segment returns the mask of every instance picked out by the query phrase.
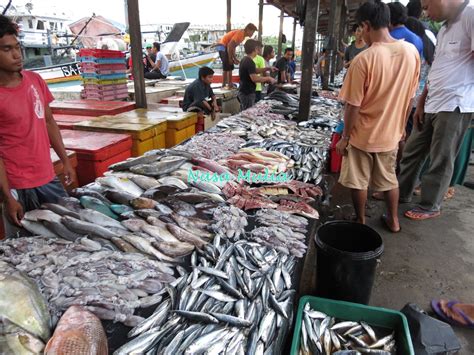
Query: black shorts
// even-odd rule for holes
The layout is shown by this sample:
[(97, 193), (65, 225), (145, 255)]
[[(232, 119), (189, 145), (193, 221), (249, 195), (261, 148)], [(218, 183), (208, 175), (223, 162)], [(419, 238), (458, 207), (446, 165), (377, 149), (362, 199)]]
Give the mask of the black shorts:
[(234, 70), (234, 64), (229, 61), (229, 58), (227, 48), (223, 51), (219, 51), (220, 58), (222, 62), (223, 66), (223, 71), (230, 71)]

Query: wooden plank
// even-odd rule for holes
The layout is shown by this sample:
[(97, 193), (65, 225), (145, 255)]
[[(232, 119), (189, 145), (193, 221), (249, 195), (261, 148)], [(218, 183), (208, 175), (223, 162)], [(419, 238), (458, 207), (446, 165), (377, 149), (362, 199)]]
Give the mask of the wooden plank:
[(300, 100), (298, 121), (303, 121), (308, 119), (310, 114), (311, 97), (312, 91), (313, 67), (315, 43), (316, 29), (318, 25), (318, 17), (320, 0), (316, 1), (308, 1), (306, 9), (305, 21), (302, 50), (302, 78), (300, 92)]
[(128, 16), (130, 39), (131, 45), (132, 67), (132, 71), (134, 79), (134, 85), (136, 108), (147, 108), (144, 74), (143, 61), (142, 42), (140, 24), (138, 0), (127, 0)]

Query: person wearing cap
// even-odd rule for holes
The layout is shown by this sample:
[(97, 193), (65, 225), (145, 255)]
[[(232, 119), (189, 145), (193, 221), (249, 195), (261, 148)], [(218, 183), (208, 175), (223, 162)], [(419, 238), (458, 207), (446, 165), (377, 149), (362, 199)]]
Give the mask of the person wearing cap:
[(154, 42), (151, 50), (154, 55), (156, 55), (156, 58), (152, 68), (149, 73), (145, 73), (145, 79), (165, 79), (169, 73), (169, 63), (167, 58), (161, 51), (161, 46), (159, 42)]
[(220, 39), (219, 44), (215, 47), (219, 52), (220, 57), (223, 65), (223, 87), (228, 87), (228, 88), (232, 86), (232, 72), (234, 68), (234, 64), (238, 64), (240, 63), (236, 56), (236, 50), (237, 46), (241, 44), (246, 37), (252, 37), (257, 29), (256, 25), (250, 23), (243, 29), (234, 30), (229, 32)]
[(147, 43), (145, 46), (146, 51), (145, 56), (145, 72), (148, 72), (152, 70), (156, 61), (156, 55), (152, 50), (153, 46), (151, 43)]

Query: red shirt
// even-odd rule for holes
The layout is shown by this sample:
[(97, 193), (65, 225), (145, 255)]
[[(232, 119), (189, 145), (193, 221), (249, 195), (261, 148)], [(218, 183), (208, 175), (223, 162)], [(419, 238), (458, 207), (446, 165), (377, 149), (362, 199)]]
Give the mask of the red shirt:
[(46, 106), (54, 99), (43, 79), (36, 72), (22, 71), (22, 82), (16, 87), (10, 88), (0, 87), (0, 157), (3, 159), (10, 188), (15, 189), (22, 189), (38, 187), (48, 183), (54, 178), (55, 174), (50, 155), (50, 143), (46, 125), (45, 114)]

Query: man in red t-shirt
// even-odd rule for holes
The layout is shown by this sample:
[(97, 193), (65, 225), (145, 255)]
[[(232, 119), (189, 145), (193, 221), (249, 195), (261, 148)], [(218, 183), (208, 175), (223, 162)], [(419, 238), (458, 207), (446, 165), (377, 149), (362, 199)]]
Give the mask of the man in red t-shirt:
[(6, 233), (7, 237), (12, 236), (15, 230), (14, 226), (21, 227), (21, 220), (25, 211), (37, 208), (44, 202), (56, 202), (59, 197), (68, 195), (55, 175), (50, 155), (50, 145), (54, 149), (62, 161), (67, 184), (71, 184), (75, 178), (74, 171), (68, 159), (62, 140), (59, 129), (53, 118), (49, 103), (54, 100), (46, 84), (38, 74), (22, 70), (22, 63), (21, 48), (17, 36), (17, 26), (6, 17), (0, 15), (0, 200), (3, 204), (3, 209)]
[(234, 64), (239, 64), (239, 61), (236, 56), (236, 50), (237, 46), (241, 44), (246, 37), (252, 37), (257, 29), (256, 25), (250, 23), (243, 29), (234, 30), (229, 32), (221, 38), (216, 48), (219, 52), (220, 57), (223, 65), (223, 87), (228, 88), (232, 88), (232, 72), (234, 68)]

